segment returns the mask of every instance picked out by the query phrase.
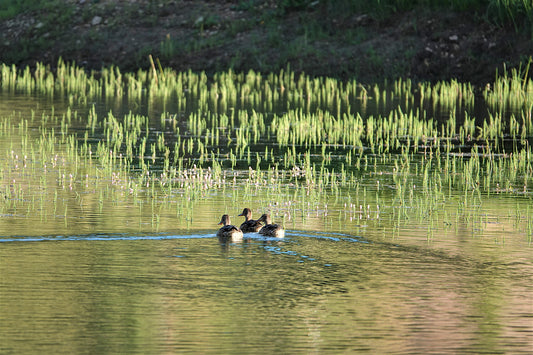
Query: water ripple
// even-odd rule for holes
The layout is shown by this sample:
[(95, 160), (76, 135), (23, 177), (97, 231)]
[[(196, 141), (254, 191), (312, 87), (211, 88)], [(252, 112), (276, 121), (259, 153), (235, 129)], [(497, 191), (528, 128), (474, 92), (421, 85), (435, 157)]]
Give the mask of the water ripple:
[[(33, 242), (56, 241), (106, 241), (129, 240), (162, 240), (185, 239), (193, 239), (212, 238), (216, 237), (216, 233), (209, 233), (207, 234), (165, 235), (167, 234), (155, 235), (142, 235), (120, 234), (91, 234), (87, 235), (55, 236), (0, 236), (0, 242)], [(337, 233), (329, 233), (313, 232), (293, 230), (288, 230), (285, 238), (280, 238), (265, 236), (258, 233), (247, 233), (244, 238), (255, 240), (266, 241), (289, 241), (293, 237), (302, 237), (320, 239), (335, 241), (344, 241), (362, 243), (368, 243), (370, 242), (360, 237), (347, 234)]]
[(359, 236), (354, 236), (349, 234), (339, 233), (327, 233), (319, 232), (297, 231), (287, 231), (287, 235), (292, 236), (298, 236), (318, 239), (322, 239), (336, 241), (345, 241), (361, 243), (371, 243)]
[(185, 239), (215, 238), (215, 234), (204, 234), (182, 235), (146, 235), (134, 236), (127, 234), (105, 235), (107, 234), (92, 234), (90, 235), (57, 236), (44, 236), (28, 237), (24, 236), (14, 237), (0, 237), (0, 242), (33, 242), (56, 241), (112, 241), (125, 240), (129, 241), (140, 240), (162, 240)]

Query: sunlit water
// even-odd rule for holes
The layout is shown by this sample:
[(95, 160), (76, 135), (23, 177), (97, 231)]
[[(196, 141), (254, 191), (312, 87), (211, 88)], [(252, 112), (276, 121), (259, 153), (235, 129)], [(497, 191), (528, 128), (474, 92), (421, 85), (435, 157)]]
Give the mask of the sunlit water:
[[(22, 200), (12, 202), (0, 217), (0, 354), (119, 353), (356, 353), (530, 353), (533, 348), (533, 258), (531, 246), (531, 187), (525, 186), (523, 194), (508, 195), (497, 191), (477, 197), (450, 191), (437, 211), (414, 211), (416, 206), (402, 206), (396, 203), (388, 165), (379, 167), (379, 174), (369, 171), (361, 175), (361, 191), (355, 194), (344, 191), (319, 194), (293, 185), (274, 194), (266, 187), (244, 189), (244, 182), (192, 195), (178, 189), (169, 189), (167, 194), (151, 199), (148, 186), (136, 196), (119, 185), (90, 176), (72, 181), (63, 176), (60, 164), (30, 178), (20, 166), (2, 172), (4, 188), (25, 190)], [(220, 242), (215, 235), (221, 214), (230, 213), (234, 225), (243, 222), (238, 215), (244, 207), (251, 207), (255, 217), (267, 211), (288, 230), (284, 239), (267, 238), (251, 233), (240, 243)], [(53, 101), (12, 98), (1, 100), (0, 110), (8, 115), (14, 106), (27, 119), (32, 111), (65, 110), (61, 100)], [(6, 137), (0, 144), (6, 152), (17, 140)], [(38, 119), (29, 131), (38, 138)], [(49, 191), (40, 186), (56, 186)]]
[(445, 250), (428, 246), (407, 246), (393, 242), (378, 242), (348, 234), (309, 233), (289, 230), (283, 240), (263, 238), (255, 234), (240, 243), (221, 244), (213, 234), (177, 235), (95, 235), (28, 238), (5, 238), (0, 248), (2, 284), (0, 289), (2, 353), (151, 353), (188, 351), (198, 353), (303, 352), (346, 352), (363, 351), (374, 353), (416, 352), (421, 353), (501, 353), (527, 353), (531, 348), (531, 260), (528, 252), (512, 261), (501, 257), (510, 247), (499, 245), (478, 254), (476, 243), (464, 242), (463, 252), (452, 255)]

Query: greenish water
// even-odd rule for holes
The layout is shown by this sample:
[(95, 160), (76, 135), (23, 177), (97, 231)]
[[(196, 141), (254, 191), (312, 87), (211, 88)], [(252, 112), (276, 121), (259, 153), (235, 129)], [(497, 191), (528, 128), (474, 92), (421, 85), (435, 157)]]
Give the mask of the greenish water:
[(445, 248), (376, 242), (350, 235), (292, 232), (282, 241), (252, 238), (240, 244), (221, 246), (212, 235), (146, 236), (72, 236), (67, 240), (52, 238), (34, 242), (22, 241), (1, 243), (2, 298), (1, 327), (3, 353), (82, 353), (151, 353), (174, 352), (235, 353), (266, 352), (369, 352), (374, 353), (427, 352), (497, 352), (527, 353), (531, 345), (531, 259), (525, 256), (511, 260), (502, 257), (512, 246), (495, 245), (487, 249), (469, 241), (453, 253)]
[[(255, 141), (240, 142), (238, 136), (246, 125), (228, 122), (216, 144), (209, 126), (197, 130), (190, 116), (199, 109), (189, 102), (187, 109), (168, 101), (128, 102), (119, 98), (70, 105), (66, 97), (47, 98), (4, 92), (0, 99), (0, 179), (2, 183), (0, 213), (0, 353), (260, 353), (529, 353), (533, 347), (533, 274), (532, 241), (533, 219), (530, 150), (519, 148), (528, 142), (506, 135), (500, 140), (461, 143), (457, 135), (442, 140), (454, 144), (449, 152), (426, 143), (412, 143), (410, 156), (399, 148), (384, 152), (365, 145), (358, 163), (358, 148), (324, 141), (310, 147), (280, 142), (271, 124)], [(266, 212), (287, 229), (283, 240), (251, 234), (240, 243), (221, 244), (215, 235), (221, 215), (227, 213), (238, 226), (243, 218), (237, 216), (245, 206), (251, 208), (255, 218)], [(107, 126), (129, 135), (128, 126), (101, 119), (110, 112), (122, 123), (129, 112), (145, 115), (147, 151), (133, 151), (132, 165), (109, 146), (97, 151), (98, 142), (118, 139), (106, 135)], [(163, 139), (165, 148), (190, 138), (193, 150), (182, 149), (183, 162), (193, 162), (171, 177), (157, 144)], [(352, 106), (365, 117), (410, 108), (397, 100), (387, 104), (372, 101)], [(445, 121), (451, 112), (432, 105), (424, 113)], [(101, 118), (92, 130), (87, 122), (92, 110)], [(68, 136), (73, 133), (80, 145), (73, 150)], [(233, 109), (210, 106), (213, 112), (229, 113)], [(505, 165), (518, 155), (516, 170)], [(69, 110), (75, 117), (69, 120), (60, 118)], [(81, 142), (89, 142), (91, 153), (85, 152)], [(208, 152), (202, 167), (201, 147)], [(501, 145), (488, 151), (488, 144)], [(288, 108), (280, 103), (275, 111)]]

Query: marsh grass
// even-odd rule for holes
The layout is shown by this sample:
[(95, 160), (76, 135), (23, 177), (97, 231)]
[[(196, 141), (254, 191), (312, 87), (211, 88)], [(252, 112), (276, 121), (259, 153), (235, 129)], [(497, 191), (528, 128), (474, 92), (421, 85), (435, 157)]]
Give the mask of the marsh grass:
[[(2, 91), (71, 99), (81, 103), (126, 97), (131, 102), (174, 104), (178, 112), (164, 112), (156, 118), (130, 112), (119, 117), (112, 111), (100, 113), (92, 105), (85, 116), (68, 109), (58, 115), (53, 111), (29, 118), (14, 114), (4, 116), (0, 125), (2, 144), (0, 175), (4, 182), (2, 215), (39, 215), (42, 220), (61, 219), (67, 229), (89, 210), (103, 214), (122, 206), (133, 206), (139, 229), (165, 230), (175, 218), (184, 229), (194, 226), (194, 211), (219, 193), (229, 205), (259, 205), (296, 227), (318, 216), (330, 224), (347, 223), (358, 226), (369, 223), (379, 226), (384, 219), (394, 226), (392, 235), (413, 222), (426, 225), (428, 239), (436, 238), (435, 231), (457, 224), (459, 219), (476, 229), (488, 223), (480, 218), (480, 206), (501, 195), (517, 198), (517, 225), (531, 235), (531, 211), (523, 208), (531, 202), (531, 138), (533, 134), (529, 98), (531, 81), (516, 74), (499, 76), (493, 87), (483, 90), (490, 114), (483, 120), (465, 114), (461, 122), (455, 116), (457, 110), (469, 110), (477, 99), (474, 87), (456, 82), (414, 85), (409, 81), (397, 81), (389, 87), (365, 88), (353, 81), (345, 83), (328, 78), (297, 76), (288, 69), (275, 74), (223, 72), (209, 78), (203, 73), (177, 73), (167, 69), (123, 74), (115, 67), (87, 74), (74, 65), (60, 61), (56, 73), (39, 64), (34, 71), (2, 65)], [(397, 106), (387, 114), (366, 114), (359, 109), (370, 102), (389, 102)], [(450, 114), (446, 120), (433, 118), (424, 107), (442, 106)], [(28, 121), (39, 126), (38, 131), (29, 129)]]

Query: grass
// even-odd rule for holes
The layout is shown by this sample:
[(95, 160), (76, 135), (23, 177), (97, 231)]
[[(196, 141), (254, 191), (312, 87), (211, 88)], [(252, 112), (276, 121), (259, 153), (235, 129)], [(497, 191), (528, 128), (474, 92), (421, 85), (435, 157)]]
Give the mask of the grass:
[(6, 19), (14, 17), (17, 15), (26, 11), (37, 11), (44, 10), (48, 8), (53, 4), (59, 3), (59, 1), (50, 1), (28, 0), (21, 1), (19, 0), (7, 0), (2, 2), (0, 6), (0, 19)]
[[(419, 51), (414, 44), (399, 54), (393, 55), (379, 46), (366, 45), (360, 48), (365, 58), (352, 62), (348, 60), (337, 61), (338, 69), (332, 69), (330, 57), (348, 58), (354, 56), (344, 52), (347, 43), (357, 44), (372, 39), (363, 32), (369, 26), (344, 26), (360, 16), (366, 16), (381, 20), (385, 20), (396, 14), (409, 11), (467, 11), (480, 20), (514, 28), (518, 31), (533, 34), (533, 12), (529, 1), (523, 0), (514, 1), (494, 0), (445, 1), (441, 0), (407, 1), (386, 0), (296, 1), (279, 0), (274, 2), (252, 1), (236, 1), (233, 9), (249, 12), (245, 20), (228, 20), (219, 18), (210, 12), (211, 6), (194, 5), (193, 18), (186, 23), (187, 30), (180, 36), (171, 28), (159, 38), (139, 45), (135, 53), (118, 59), (125, 66), (146, 66), (148, 53), (158, 56), (165, 65), (179, 65), (178, 61), (212, 56), (211, 50), (219, 51), (227, 46), (230, 40), (235, 45), (230, 59), (205, 63), (211, 70), (233, 68), (258, 68), (264, 72), (277, 71), (290, 61), (294, 70), (312, 71), (319, 75), (327, 74), (342, 77), (368, 78), (367, 72), (371, 71), (376, 73), (373, 78), (393, 78), (409, 74), (410, 64)], [(175, 11), (171, 1), (151, 1), (147, 4), (128, 4), (108, 2), (76, 4), (62, 1), (6, 0), (0, 6), (0, 18), (7, 19), (28, 12), (37, 19), (36, 25), (6, 46), (2, 60), (6, 63), (25, 63), (32, 58), (44, 55), (54, 58), (59, 51), (70, 58), (86, 58), (82, 53), (89, 50), (93, 52), (107, 52), (98, 44), (112, 38), (116, 27), (135, 25), (151, 26), (158, 22), (164, 23), (169, 11)], [(95, 15), (104, 18), (105, 25), (92, 27), (87, 31), (77, 31), (76, 39), (60, 36), (80, 26), (79, 20), (87, 26)], [(346, 40), (342, 41), (335, 40), (340, 28)], [(62, 41), (61, 51), (57, 45), (56, 40)], [(131, 50), (130, 45), (125, 45), (124, 52)], [(88, 60), (87, 66), (94, 66), (93, 60)], [(407, 33), (404, 41), (410, 41)], [(315, 66), (308, 65), (315, 62), (319, 64)], [(322, 20), (333, 18), (337, 21)], [(195, 24), (196, 19), (204, 19)]]
[[(212, 196), (224, 195), (227, 203), (241, 206), (244, 201), (260, 204), (279, 216), (302, 216), (317, 213), (325, 218), (334, 211), (343, 210), (341, 220), (359, 221), (387, 218), (397, 230), (414, 220), (428, 224), (429, 237), (441, 222), (464, 216), (470, 221), (479, 215), (472, 208), (497, 196), (512, 196), (518, 200), (519, 226), (530, 219), (523, 206), (530, 203), (533, 171), (530, 142), (533, 131), (529, 94), (531, 82), (524, 73), (503, 74), (480, 97), (472, 86), (454, 81), (420, 85), (398, 80), (388, 86), (363, 87), (355, 81), (345, 82), (296, 74), (288, 69), (272, 74), (224, 72), (209, 77), (203, 73), (177, 72), (155, 66), (155, 70), (124, 73), (114, 66), (98, 72), (86, 73), (74, 65), (60, 61), (55, 72), (40, 64), (33, 70), (4, 65), (1, 69), (1, 90), (5, 93), (72, 100), (89, 108), (83, 115), (69, 108), (63, 112), (46, 112), (28, 117), (15, 113), (3, 117), (0, 130), (4, 142), (0, 154), (0, 177), (4, 180), (2, 214), (40, 214), (43, 219), (61, 218), (67, 224), (79, 205), (90, 199), (101, 213), (121, 204), (136, 206), (139, 217), (148, 214), (151, 228), (160, 228), (162, 216), (176, 210), (182, 225), (188, 225), (194, 209)], [(119, 116), (112, 112), (99, 112), (89, 103), (126, 98), (130, 102), (172, 104), (176, 111), (164, 111), (156, 118), (132, 112)], [(473, 112), (476, 100), (483, 100), (490, 114), (484, 119), (468, 114), (458, 121), (457, 109)], [(436, 107), (451, 114), (444, 120), (428, 114)], [(389, 107), (388, 114), (378, 110), (367, 114), (362, 107)], [(259, 197), (256, 202), (245, 196)]]

